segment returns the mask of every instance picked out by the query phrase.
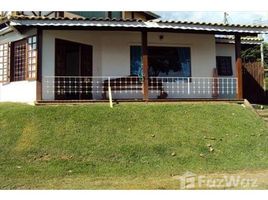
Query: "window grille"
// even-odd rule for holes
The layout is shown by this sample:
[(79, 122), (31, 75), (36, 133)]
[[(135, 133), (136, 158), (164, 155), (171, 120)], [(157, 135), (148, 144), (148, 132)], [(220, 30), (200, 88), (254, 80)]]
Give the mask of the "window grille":
[(7, 43), (3, 44), (0, 44), (0, 82), (6, 82), (8, 81), (9, 65), (9, 44)]

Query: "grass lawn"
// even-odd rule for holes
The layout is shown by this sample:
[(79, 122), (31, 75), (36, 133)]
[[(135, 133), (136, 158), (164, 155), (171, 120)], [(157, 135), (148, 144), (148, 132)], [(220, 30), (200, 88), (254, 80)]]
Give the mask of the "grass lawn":
[(248, 109), (236, 104), (211, 103), (203, 104), (199, 103), (175, 104), (120, 104), (111, 109), (106, 105), (56, 106), (37, 107), (21, 104), (1, 103), (0, 111), (0, 188), (5, 189), (68, 189), (106, 189), (110, 188), (131, 189), (179, 189), (179, 181), (175, 178), (187, 171), (199, 174), (208, 174), (208, 176), (217, 176), (223, 173), (251, 175), (260, 177), (260, 184), (258, 188), (268, 188), (268, 176), (264, 181), (263, 176), (268, 174), (268, 128), (264, 121)]

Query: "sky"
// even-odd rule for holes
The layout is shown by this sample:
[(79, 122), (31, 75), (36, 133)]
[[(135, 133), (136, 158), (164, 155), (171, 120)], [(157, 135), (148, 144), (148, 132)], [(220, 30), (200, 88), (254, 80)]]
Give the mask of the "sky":
[[(166, 12), (154, 12), (159, 15), (164, 19), (175, 19), (185, 21), (195, 21), (214, 22), (223, 22), (224, 18), (224, 12), (214, 11), (181, 11), (177, 12), (170, 11)], [(254, 24), (262, 22), (267, 24), (268, 26), (268, 11), (266, 12), (261, 11), (259, 12), (254, 11), (246, 12), (248, 11), (233, 12), (235, 11), (229, 12), (227, 11), (228, 16), (227, 17), (228, 23), (241, 24)]]
[[(220, 23), (224, 22), (224, 12), (216, 11), (179, 11), (175, 12), (171, 11), (166, 11), (168, 12), (154, 12), (157, 14), (161, 16), (161, 18), (165, 19), (169, 19), (185, 21), (195, 21), (212, 22), (216, 22)], [(232, 11), (228, 12), (227, 10), (227, 19), (228, 23), (233, 24), (263, 24), (268, 25), (268, 10), (267, 12), (259, 11), (261, 12), (253, 11), (244, 11), (236, 12)], [(264, 34), (263, 37), (265, 42), (268, 42), (268, 34)]]

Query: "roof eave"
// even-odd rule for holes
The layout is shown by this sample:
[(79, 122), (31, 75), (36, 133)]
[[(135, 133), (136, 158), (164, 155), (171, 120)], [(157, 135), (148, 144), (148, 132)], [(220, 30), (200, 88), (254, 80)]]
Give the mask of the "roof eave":
[(233, 34), (247, 35), (268, 34), (268, 27), (256, 27), (240, 26), (236, 27), (232, 26), (208, 25), (201, 24), (169, 23), (157, 22), (129, 21), (125, 20), (121, 21), (111, 20), (82, 20), (48, 19), (13, 19), (9, 21), (11, 26), (22, 26), (47, 27), (73, 27), (78, 28), (80, 27), (84, 29), (89, 28), (99, 28), (122, 29), (136, 30), (139, 29), (145, 29), (149, 31), (155, 31), (157, 30), (162, 31), (181, 32), (185, 31), (196, 32), (201, 32), (215, 34), (229, 34), (235, 35)]

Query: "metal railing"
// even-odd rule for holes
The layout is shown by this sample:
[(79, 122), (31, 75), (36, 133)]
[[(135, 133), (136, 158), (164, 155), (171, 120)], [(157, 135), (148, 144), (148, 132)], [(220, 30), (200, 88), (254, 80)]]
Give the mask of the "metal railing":
[[(43, 94), (44, 98), (53, 100), (56, 96), (60, 96), (64, 99), (65, 96), (71, 98), (75, 95), (75, 98), (82, 98), (84, 97), (98, 100), (101, 99), (107, 99), (108, 95), (108, 89), (110, 88), (114, 99), (143, 99), (142, 86), (143, 81), (142, 78), (131, 76), (65, 76), (43, 76)], [(148, 84), (149, 98), (167, 99), (170, 98), (208, 98), (231, 99), (235, 98), (237, 93), (237, 78), (217, 77), (149, 77)]]

